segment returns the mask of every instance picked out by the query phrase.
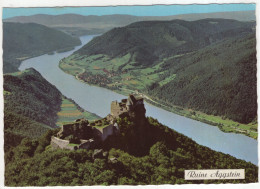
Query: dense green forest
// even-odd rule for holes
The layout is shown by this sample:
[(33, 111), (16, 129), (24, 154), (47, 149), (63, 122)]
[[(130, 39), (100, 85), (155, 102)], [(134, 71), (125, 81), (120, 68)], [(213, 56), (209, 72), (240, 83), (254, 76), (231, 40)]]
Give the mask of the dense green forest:
[(15, 113), (29, 118), (32, 120), (54, 127), (57, 119), (57, 113), (60, 109), (61, 103), (61, 94), (57, 88), (52, 85), (39, 74), (35, 69), (29, 69), (22, 72), (17, 72), (14, 74), (4, 74), (4, 99), (5, 111)]
[(167, 104), (172, 104), (195, 109), (210, 114), (219, 115), (243, 123), (249, 123), (256, 119), (257, 113), (256, 71), (256, 41), (255, 34), (252, 34), (245, 37), (240, 37), (222, 42), (202, 49), (191, 54), (185, 55), (181, 57), (171, 58), (161, 65), (161, 70), (168, 70), (161, 78), (165, 78), (170, 75), (176, 75), (175, 79), (162, 86), (158, 85), (150, 85), (149, 92), (155, 99), (159, 99)]
[(39, 122), (37, 122), (25, 116), (14, 113), (8, 111), (4, 111), (4, 151), (7, 152), (13, 148), (14, 147), (20, 144), (21, 140), (24, 138), (38, 138), (44, 133), (48, 131), (51, 127), (46, 125)]
[(61, 103), (61, 94), (56, 87), (52, 85), (43, 78), (35, 69), (29, 69), (22, 72), (17, 72), (10, 74), (4, 74), (4, 86), (3, 84), (4, 91), (4, 142), (5, 142), (4, 146), (5, 152), (7, 152), (19, 144), (23, 138), (37, 138), (50, 129), (56, 127), (57, 113), (60, 109)]
[(72, 48), (75, 46), (80, 44), (80, 40), (62, 32), (54, 29), (49, 28), (45, 26), (33, 23), (28, 23), (24, 24), (18, 23), (9, 23), (3, 22), (3, 58), (4, 60), (3, 65), (3, 69), (4, 73), (8, 73), (17, 71), (21, 61), (27, 58), (33, 57), (34, 56), (38, 56), (42, 54), (49, 53), (59, 50), (64, 50)]
[[(37, 140), (24, 139), (21, 144), (7, 154), (6, 155), (5, 184), (8, 186), (44, 186), (49, 185), (53, 186), (60, 185), (70, 186), (85, 185), (125, 185), (170, 184), (199, 183), (246, 183), (257, 182), (258, 178), (258, 169), (255, 165), (222, 153), (214, 151), (206, 147), (199, 145), (187, 137), (161, 124), (156, 120), (152, 118), (148, 118), (141, 124), (136, 120), (126, 117), (118, 120), (120, 131), (120, 135), (111, 136), (99, 146), (104, 152), (108, 152), (108, 156), (97, 157), (93, 158), (94, 149), (70, 151), (68, 150), (54, 150), (49, 146), (51, 136), (58, 132), (58, 130), (50, 130)], [(246, 180), (218, 180), (190, 181), (184, 180), (184, 170), (187, 169), (245, 169)]]
[[(223, 121), (227, 119), (237, 122), (232, 124), (252, 124), (248, 129), (253, 132), (257, 131), (256, 123), (257, 119), (256, 74), (256, 49), (255, 22), (242, 22), (234, 20), (222, 19), (205, 19), (191, 22), (181, 20), (163, 21), (155, 21), (137, 22), (121, 28), (116, 28), (100, 36), (95, 38), (72, 55), (60, 62), (60, 67), (66, 72), (77, 76), (80, 80), (121, 92), (138, 90), (139, 92), (144, 93), (161, 104), (166, 105), (171, 108), (177, 106), (189, 110), (201, 112), (214, 116), (220, 116)], [(230, 128), (234, 128), (237, 126), (232, 125)], [(244, 128), (238, 128), (235, 132)]]
[(111, 57), (122, 56), (128, 53), (130, 53), (135, 62), (135, 66), (150, 66), (163, 57), (172, 56), (177, 54), (181, 54), (197, 50), (213, 43), (230, 37), (241, 36), (241, 34), (252, 33), (252, 29), (255, 25), (255, 22), (241, 22), (233, 20), (223, 19), (204, 19), (201, 20), (190, 22), (182, 20), (162, 21), (151, 21), (137, 22), (121, 28), (115, 28), (106, 33), (101, 36), (95, 38), (79, 50), (75, 52), (75, 54), (86, 55), (105, 54)]

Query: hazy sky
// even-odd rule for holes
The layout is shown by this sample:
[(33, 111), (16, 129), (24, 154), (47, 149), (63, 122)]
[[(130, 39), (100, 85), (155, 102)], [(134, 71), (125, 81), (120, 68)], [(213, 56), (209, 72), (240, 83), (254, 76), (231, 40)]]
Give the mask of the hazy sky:
[(98, 15), (121, 14), (126, 14), (140, 16), (162, 16), (183, 14), (196, 13), (220, 12), (233, 11), (238, 11), (255, 10), (256, 6), (255, 4), (210, 4), (208, 5), (164, 5), (142, 6), (122, 6), (100, 7), (76, 7), (42, 8), (3, 8), (3, 19), (16, 16), (27, 16), (37, 14), (46, 14), (55, 15), (71, 13), (85, 15)]

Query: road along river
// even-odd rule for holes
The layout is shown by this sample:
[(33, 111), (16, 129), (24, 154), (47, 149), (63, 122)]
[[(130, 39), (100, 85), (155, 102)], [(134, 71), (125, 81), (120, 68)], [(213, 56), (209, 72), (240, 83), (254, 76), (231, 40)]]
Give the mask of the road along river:
[[(42, 76), (55, 86), (66, 96), (73, 99), (76, 102), (83, 108), (102, 117), (106, 116), (110, 111), (110, 102), (116, 100), (120, 100), (127, 97), (106, 89), (86, 84), (77, 80), (74, 76), (64, 73), (58, 66), (61, 59), (70, 55), (92, 39), (95, 35), (90, 35), (81, 37), (82, 45), (77, 47), (71, 51), (60, 53), (55, 53), (51, 55), (44, 55), (36, 57), (23, 61), (19, 69), (22, 70), (32, 67), (42, 74)], [(146, 103), (146, 115), (158, 119), (163, 124), (191, 138), (199, 144), (206, 146), (214, 150), (229, 154), (237, 158), (252, 162), (256, 165), (258, 165), (257, 141), (244, 135), (231, 133), (225, 133), (221, 131), (216, 127), (181, 116), (175, 114), (154, 106)]]

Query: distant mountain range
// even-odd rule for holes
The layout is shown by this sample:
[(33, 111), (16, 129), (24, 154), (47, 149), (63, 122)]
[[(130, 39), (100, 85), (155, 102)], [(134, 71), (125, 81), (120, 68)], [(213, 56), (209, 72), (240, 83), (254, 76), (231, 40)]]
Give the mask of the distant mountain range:
[(40, 14), (29, 16), (21, 16), (9, 18), (2, 21), (7, 22), (33, 23), (41, 24), (50, 27), (55, 28), (74, 35), (79, 36), (89, 34), (94, 34), (103, 33), (115, 27), (120, 27), (125, 26), (134, 22), (143, 21), (162, 20), (167, 20), (180, 19), (188, 21), (192, 21), (197, 20), (208, 18), (213, 18), (234, 19), (240, 21), (255, 21), (256, 19), (254, 11), (237, 11), (233, 12), (225, 12), (207, 13), (189, 14), (166, 16), (143, 16), (121, 15), (115, 15), (93, 16), (95, 15), (86, 16), (74, 14), (52, 15)]

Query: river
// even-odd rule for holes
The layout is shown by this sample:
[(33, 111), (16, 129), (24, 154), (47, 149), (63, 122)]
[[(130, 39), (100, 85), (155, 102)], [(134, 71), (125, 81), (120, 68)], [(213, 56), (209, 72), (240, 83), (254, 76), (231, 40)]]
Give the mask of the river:
[[(127, 97), (106, 89), (86, 84), (76, 80), (74, 76), (64, 73), (58, 66), (61, 59), (68, 56), (95, 37), (90, 35), (81, 37), (82, 45), (75, 47), (75, 49), (71, 51), (60, 53), (55, 53), (52, 55), (44, 55), (25, 60), (18, 69), (23, 70), (32, 67), (42, 74), (43, 77), (58, 88), (65, 96), (71, 98), (83, 108), (102, 117), (106, 116), (110, 111), (110, 102), (116, 100), (120, 100)], [(256, 165), (258, 165), (257, 141), (244, 135), (231, 133), (225, 133), (221, 131), (215, 126), (211, 126), (204, 123), (181, 116), (175, 114), (154, 106), (146, 103), (145, 105), (146, 109), (146, 115), (157, 119), (165, 125), (191, 138), (199, 144), (206, 146), (214, 150), (229, 154), (237, 158), (252, 162)]]

